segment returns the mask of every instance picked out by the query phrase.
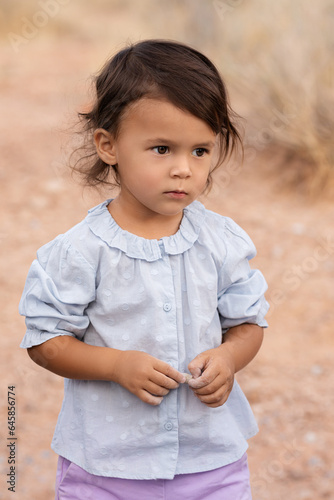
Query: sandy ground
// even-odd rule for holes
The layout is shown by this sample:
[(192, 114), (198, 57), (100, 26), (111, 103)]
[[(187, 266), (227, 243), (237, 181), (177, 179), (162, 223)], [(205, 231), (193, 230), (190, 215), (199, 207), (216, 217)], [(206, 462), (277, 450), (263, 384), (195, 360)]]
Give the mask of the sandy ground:
[[(217, 177), (214, 189), (205, 202), (208, 207), (233, 218), (250, 234), (259, 251), (253, 265), (261, 269), (269, 284), (268, 299), (271, 305), (264, 345), (258, 356), (238, 377), (259, 422), (260, 433), (250, 441), (249, 457), (254, 500), (308, 500), (333, 499), (334, 471), (333, 375), (334, 275), (334, 208), (329, 199), (309, 200), (298, 189), (288, 190), (280, 186), (280, 172), (270, 166), (276, 153), (269, 151), (266, 155), (255, 152), (253, 160), (245, 162), (244, 168), (223, 169)], [(1, 166), (0, 229), (1, 256), (0, 265), (1, 297), (1, 444), (0, 457), (1, 485), (0, 498), (23, 500), (48, 500), (53, 498), (56, 457), (49, 447), (62, 398), (62, 379), (34, 365), (18, 346), (24, 334), (24, 320), (18, 314), (17, 309), (27, 272), (37, 248), (82, 219), (89, 207), (104, 199), (104, 195), (84, 192), (64, 174), (64, 157), (60, 147), (65, 137), (58, 132), (66, 121), (68, 113), (84, 100), (87, 72), (97, 68), (100, 62), (82, 41), (79, 46), (32, 44), (14, 57), (13, 52), (7, 45), (1, 46), (0, 115)], [(7, 388), (15, 384), (16, 402), (16, 493), (8, 492), (6, 483), (8, 471)]]

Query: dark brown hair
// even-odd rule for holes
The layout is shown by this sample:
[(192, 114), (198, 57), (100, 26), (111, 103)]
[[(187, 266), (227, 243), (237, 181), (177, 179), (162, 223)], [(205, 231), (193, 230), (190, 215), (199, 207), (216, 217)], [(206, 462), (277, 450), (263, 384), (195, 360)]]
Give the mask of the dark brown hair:
[[(136, 43), (125, 48), (109, 59), (95, 79), (95, 102), (88, 112), (78, 113), (85, 123), (86, 141), (77, 151), (85, 150), (85, 155), (78, 159), (73, 169), (83, 176), (85, 183), (92, 186), (100, 184), (118, 185), (117, 166), (104, 163), (97, 155), (92, 138), (95, 129), (102, 128), (117, 136), (124, 112), (128, 105), (144, 97), (159, 98), (166, 99), (180, 109), (187, 111), (207, 123), (216, 134), (220, 134), (220, 148), (216, 168), (242, 143), (240, 135), (233, 121), (237, 116), (230, 108), (225, 86), (214, 64), (205, 56), (196, 50), (186, 45), (172, 41), (152, 39)], [(211, 176), (208, 180), (208, 186), (211, 181)]]

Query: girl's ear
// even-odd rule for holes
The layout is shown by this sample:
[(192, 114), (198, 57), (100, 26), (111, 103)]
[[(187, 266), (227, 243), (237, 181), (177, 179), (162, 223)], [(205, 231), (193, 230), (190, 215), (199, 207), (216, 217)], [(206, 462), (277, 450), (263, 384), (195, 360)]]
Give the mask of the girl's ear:
[(103, 128), (99, 128), (94, 131), (94, 142), (98, 155), (103, 162), (109, 165), (113, 165), (117, 164), (116, 154), (115, 142), (114, 136)]

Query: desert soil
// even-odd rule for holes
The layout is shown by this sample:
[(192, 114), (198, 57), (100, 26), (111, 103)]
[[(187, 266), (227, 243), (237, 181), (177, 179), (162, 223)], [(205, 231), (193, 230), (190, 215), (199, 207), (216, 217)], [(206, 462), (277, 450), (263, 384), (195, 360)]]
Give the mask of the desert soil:
[[(251, 161), (246, 158), (243, 168), (224, 169), (218, 174), (211, 194), (204, 201), (207, 207), (233, 218), (250, 234), (259, 252), (252, 265), (261, 269), (270, 285), (267, 296), (271, 306), (264, 343), (258, 357), (237, 377), (252, 406), (260, 427), (260, 433), (250, 440), (249, 456), (254, 500), (317, 500), (334, 498), (334, 393), (333, 389), (334, 305), (334, 207), (329, 197), (321, 197), (316, 200), (305, 197), (299, 187), (288, 188), (280, 182), (281, 173), (270, 166), (276, 153), (255, 151)], [(17, 54), (6, 44), (0, 47), (1, 59), (0, 100), (1, 104), (0, 127), (1, 162), (0, 232), (1, 254), (0, 269), (2, 313), (1, 318), (1, 456), (1, 485), (0, 498), (23, 500), (52, 500), (57, 458), (49, 447), (62, 399), (62, 379), (34, 365), (25, 352), (18, 347), (24, 333), (24, 319), (18, 315), (18, 304), (28, 269), (39, 247), (81, 220), (89, 208), (104, 199), (106, 195), (85, 191), (72, 181), (66, 171), (66, 156), (60, 146), (67, 141), (68, 135), (61, 133), (76, 108), (86, 102), (86, 80), (88, 73), (98, 68), (101, 62), (87, 45), (73, 41), (71, 48), (66, 44), (32, 43)], [(9, 471), (7, 440), (7, 387), (15, 384), (16, 400), (16, 493), (7, 492), (6, 475)]]

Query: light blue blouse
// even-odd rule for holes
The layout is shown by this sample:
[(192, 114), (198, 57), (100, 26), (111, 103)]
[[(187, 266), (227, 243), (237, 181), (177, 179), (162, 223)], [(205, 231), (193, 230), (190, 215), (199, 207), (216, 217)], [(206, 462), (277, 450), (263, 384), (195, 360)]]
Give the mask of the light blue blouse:
[[(145, 351), (186, 373), (187, 365), (197, 354), (222, 344), (222, 330), (247, 322), (267, 326), (264, 316), (269, 307), (263, 296), (267, 286), (261, 272), (250, 269), (249, 260), (255, 256), (256, 250), (248, 235), (230, 219), (207, 210), (197, 200), (185, 209), (180, 228), (176, 234), (156, 240), (147, 240), (121, 229), (108, 213), (109, 200), (90, 210), (83, 221), (39, 250), (29, 272), (20, 305), (20, 313), (26, 317), (27, 332), (21, 344), (25, 348), (40, 344), (58, 335), (74, 336), (88, 344), (120, 349)], [(199, 401), (186, 383), (170, 392), (159, 406), (149, 406), (115, 382), (65, 379), (64, 399), (52, 443), (54, 451), (91, 473), (104, 476), (134, 479), (173, 478), (175, 474), (192, 473), (214, 469), (238, 460), (247, 448), (247, 439), (257, 433), (257, 426), (248, 402), (236, 381), (227, 402), (219, 408), (209, 408)]]

